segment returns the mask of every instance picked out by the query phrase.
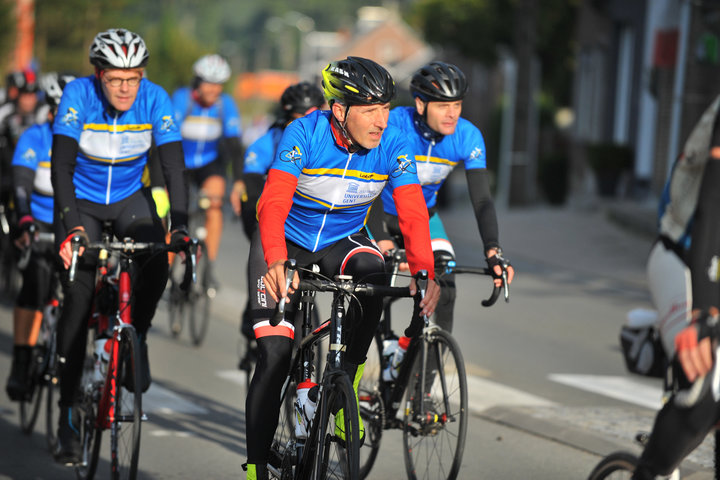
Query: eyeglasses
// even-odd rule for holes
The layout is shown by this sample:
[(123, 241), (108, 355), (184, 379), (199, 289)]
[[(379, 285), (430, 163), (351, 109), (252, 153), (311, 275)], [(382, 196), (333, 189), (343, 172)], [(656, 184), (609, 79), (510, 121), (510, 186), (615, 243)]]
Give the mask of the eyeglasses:
[(116, 88), (121, 86), (125, 81), (129, 87), (134, 87), (138, 86), (142, 78), (142, 77), (138, 76), (125, 79), (119, 78), (110, 78), (104, 77), (104, 82), (109, 85)]

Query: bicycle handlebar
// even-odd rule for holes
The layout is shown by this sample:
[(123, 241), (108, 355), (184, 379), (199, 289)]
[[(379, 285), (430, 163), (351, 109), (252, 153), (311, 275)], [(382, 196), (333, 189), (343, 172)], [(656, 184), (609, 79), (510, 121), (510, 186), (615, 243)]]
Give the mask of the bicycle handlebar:
[(17, 262), (17, 266), (19, 270), (24, 271), (28, 265), (32, 250), (32, 244), (39, 243), (54, 244), (54, 234), (51, 232), (38, 232), (35, 224), (30, 224), (27, 230), (30, 240), (30, 244), (22, 250), (20, 257)]

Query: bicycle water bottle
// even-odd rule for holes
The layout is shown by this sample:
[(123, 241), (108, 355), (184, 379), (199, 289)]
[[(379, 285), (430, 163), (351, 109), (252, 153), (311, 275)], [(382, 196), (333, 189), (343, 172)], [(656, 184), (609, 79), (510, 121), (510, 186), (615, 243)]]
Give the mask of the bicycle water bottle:
[(299, 439), (306, 439), (315, 410), (317, 402), (319, 388), (317, 384), (308, 379), (298, 385), (297, 390), (297, 398), (295, 402), (295, 436)]
[(386, 366), (383, 372), (383, 380), (387, 382), (392, 382), (396, 380), (398, 376), (399, 370), (405, 354), (410, 343), (410, 337), (403, 336), (396, 340), (386, 340), (384, 345), (383, 354), (386, 360)]
[(109, 363), (111, 343), (109, 342), (110, 338), (99, 338), (95, 340), (94, 361), (95, 359), (94, 375), (93, 380), (96, 382), (103, 382), (107, 373), (108, 365)]

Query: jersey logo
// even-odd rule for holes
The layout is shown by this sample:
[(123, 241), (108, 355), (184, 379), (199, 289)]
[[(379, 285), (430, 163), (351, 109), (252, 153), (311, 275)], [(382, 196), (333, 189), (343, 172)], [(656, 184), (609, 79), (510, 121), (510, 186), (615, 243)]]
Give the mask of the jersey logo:
[(280, 153), (280, 160), (296, 164), (302, 159), (302, 153), (299, 148), (300, 147), (295, 146), (290, 150), (286, 150)]
[(171, 115), (167, 115), (162, 117), (162, 123), (160, 129), (162, 133), (167, 132), (173, 130), (175, 130), (175, 123), (173, 118)]
[(476, 159), (481, 157), (483, 153), (483, 150), (479, 147), (475, 147), (471, 153), (470, 155), (470, 159)]
[(27, 161), (30, 161), (35, 159), (36, 157), (36, 153), (32, 148), (28, 148), (22, 155), (22, 158)]
[(411, 173), (417, 173), (416, 169), (414, 168), (414, 164), (410, 158), (409, 160), (407, 155), (402, 155), (395, 158), (398, 164), (397, 168), (391, 173), (392, 178), (397, 178), (405, 172), (407, 171)]
[(73, 108), (69, 106), (68, 112), (64, 115), (60, 121), (61, 124), (66, 125), (73, 126), (77, 126), (78, 122), (78, 112)]

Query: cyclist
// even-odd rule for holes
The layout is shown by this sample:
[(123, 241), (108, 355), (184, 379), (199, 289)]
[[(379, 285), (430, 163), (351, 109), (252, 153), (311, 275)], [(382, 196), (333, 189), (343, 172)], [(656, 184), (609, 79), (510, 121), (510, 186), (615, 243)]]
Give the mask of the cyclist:
[[(480, 131), (468, 121), (461, 117), (462, 103), (468, 88), (466, 77), (458, 67), (444, 62), (433, 62), (420, 68), (411, 78), (410, 89), (415, 101), (415, 107), (396, 107), (391, 111), (389, 123), (403, 131), (410, 142), (410, 152), (417, 164), (418, 176), (429, 213), (429, 221), (434, 257), (439, 267), (442, 260), (454, 260), (455, 254), (437, 211), (437, 193), (454, 167), (463, 161), (465, 169), (471, 201), (484, 246), (486, 261), (495, 273), (495, 285), (502, 286), (502, 268), (500, 262), (502, 251), (500, 247), (496, 214), (489, 187), (484, 139)], [(386, 188), (372, 209), (370, 230), (381, 251), (385, 252), (393, 248), (393, 238), (401, 239), (397, 213), (392, 191)], [(453, 311), (456, 294), (455, 280), (453, 274), (443, 276), (441, 281), (442, 293), (436, 311), (435, 322), (442, 328), (451, 333), (453, 324)], [(512, 281), (514, 274), (513, 267), (507, 266), (508, 284)]]
[[(50, 154), (52, 143), (52, 122), (65, 85), (75, 78), (68, 75), (61, 76), (53, 72), (42, 76), (40, 83), (50, 109), (47, 122), (29, 127), (21, 136), (16, 147), (12, 163), (15, 194), (15, 206), (19, 220), (18, 229), (21, 233), (15, 243), (18, 248), (25, 249), (31, 246), (30, 232), (33, 227), (41, 232), (52, 232), (53, 210), (52, 186), (50, 180)], [(52, 247), (35, 247), (23, 272), (22, 287), (16, 299), (13, 315), (14, 340), (12, 366), (6, 389), (11, 400), (22, 400), (27, 393), (28, 371), (32, 348), (36, 343), (42, 319), (42, 309), (49, 298), (55, 265), (55, 255)]]
[(223, 84), (229, 80), (231, 73), (230, 65), (218, 54), (204, 56), (197, 60), (193, 66), (194, 76), (191, 88), (185, 87), (177, 90), (172, 98), (176, 121), (181, 127), (185, 157), (185, 164), (189, 178), (210, 200), (209, 207), (206, 211), (206, 240), (207, 252), (211, 267), (208, 273), (214, 285), (217, 286), (212, 266), (217, 256), (221, 239), (223, 223), (222, 206), (226, 188), (225, 172), (228, 159), (242, 159), (240, 117), (233, 100), (228, 94), (223, 93)]
[[(428, 269), (432, 277), (432, 260), (426, 208), (422, 207), (420, 186), (402, 134), (388, 125), (389, 103), (395, 92), (394, 82), (386, 70), (373, 61), (358, 57), (349, 57), (344, 60), (331, 62), (322, 72), (324, 94), (331, 110), (314, 112), (293, 122), (285, 129), (258, 205), (259, 230), (254, 233), (249, 256), (251, 278), (258, 289), (252, 298), (254, 325), (259, 357), (246, 402), (248, 479), (267, 478), (268, 452), (278, 420), (281, 386), (287, 373), (294, 335), (293, 322), (285, 320), (273, 328), (269, 323), (277, 301), (291, 293), (298, 285), (295, 277), (290, 291), (286, 291), (284, 261), (295, 257), (300, 264), (317, 263), (323, 275), (350, 274), (357, 280), (384, 281), (384, 259), (364, 232), (365, 217), (373, 200), (388, 181), (394, 188), (402, 229), (407, 241), (411, 271)], [(381, 314), (383, 299), (368, 297), (360, 300), (362, 316), (354, 303), (347, 317), (348, 343), (344, 367), (356, 389), (363, 371), (366, 355)], [(425, 315), (433, 312), (439, 296), (439, 286), (431, 280), (421, 306)], [(335, 434), (343, 439), (344, 432), (337, 426)], [(417, 290), (413, 280), (410, 290)], [(364, 437), (362, 425), (359, 434)]]
[[(717, 187), (720, 177), (720, 123), (718, 119), (720, 100), (719, 96), (705, 113), (686, 142), (683, 153), (675, 163), (668, 183), (669, 203), (664, 207), (660, 225), (660, 231), (666, 248), (674, 248), (687, 264), (688, 272), (680, 270), (678, 283), (686, 284), (685, 275), (689, 276), (693, 316), (692, 323), (688, 326), (681, 321), (660, 330), (664, 339), (673, 333), (675, 350), (687, 382), (692, 382), (708, 373), (713, 365), (712, 342), (719, 338), (717, 308), (720, 304), (720, 277), (717, 272), (720, 255), (720, 191)], [(671, 473), (688, 453), (696, 448), (720, 419), (720, 401), (708, 391), (692, 402), (677, 402), (679, 394), (666, 403), (657, 415), (651, 434), (633, 478), (642, 480)], [(709, 374), (700, 381), (710, 382)], [(678, 381), (684, 386), (685, 378)]]
[[(77, 79), (66, 86), (53, 127), (52, 162), (52, 182), (55, 194), (55, 238), (65, 269), (71, 261), (71, 239), (78, 235), (84, 243), (100, 240), (104, 221), (110, 221), (115, 237), (134, 239), (141, 242), (164, 242), (165, 234), (149, 190), (143, 188), (141, 178), (151, 144), (155, 143), (168, 188), (171, 206), (171, 244), (181, 246), (187, 239), (187, 192), (183, 175), (183, 156), (180, 132), (174, 121), (172, 106), (168, 94), (160, 87), (143, 78), (149, 54), (143, 39), (135, 33), (121, 28), (98, 33), (90, 46), (89, 59), (96, 71), (93, 75)], [(83, 367), (87, 332), (87, 321), (93, 297), (97, 254), (91, 255), (80, 248), (81, 255), (74, 283), (64, 282), (65, 295), (63, 309), (58, 325), (58, 353), (60, 357), (60, 412), (56, 458), (59, 462), (70, 463), (78, 461), (80, 444), (73, 406)], [(150, 386), (150, 375), (147, 355), (146, 334), (167, 281), (168, 271), (167, 254), (138, 258), (136, 264), (142, 266), (142, 275), (135, 275), (132, 305), (133, 323), (141, 342), (142, 376), (143, 392)]]
[[(286, 88), (281, 96), (279, 105), (280, 113), (278, 118), (264, 135), (250, 145), (246, 151), (244, 165), (236, 165), (234, 171), (243, 174), (236, 177), (230, 196), (231, 204), (236, 215), (241, 215), (244, 231), (250, 240), (257, 227), (256, 210), (256, 205), (262, 191), (266, 176), (274, 157), (279, 141), (286, 126), (294, 120), (323, 107), (325, 103), (322, 90), (308, 82), (300, 82)], [(254, 293), (254, 288), (248, 297), (248, 302), (242, 316), (241, 325), (241, 333), (250, 341), (254, 341), (253, 322), (250, 312), (250, 298)]]

